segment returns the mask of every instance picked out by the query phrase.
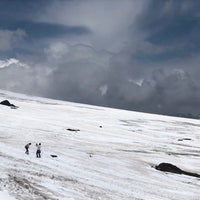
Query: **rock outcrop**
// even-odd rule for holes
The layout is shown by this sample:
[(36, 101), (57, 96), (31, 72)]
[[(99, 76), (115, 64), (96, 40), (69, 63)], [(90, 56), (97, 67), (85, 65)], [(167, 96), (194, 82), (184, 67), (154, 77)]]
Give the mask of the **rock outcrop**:
[(169, 172), (178, 174), (182, 174), (196, 177), (200, 178), (200, 175), (195, 173), (189, 172), (182, 170), (176, 166), (172, 164), (168, 163), (160, 163), (159, 165), (155, 166), (155, 169), (166, 172)]
[(0, 104), (7, 106), (8, 106), (14, 109), (19, 108), (13, 104), (12, 104), (7, 100), (3, 100), (5, 101), (0, 102)]

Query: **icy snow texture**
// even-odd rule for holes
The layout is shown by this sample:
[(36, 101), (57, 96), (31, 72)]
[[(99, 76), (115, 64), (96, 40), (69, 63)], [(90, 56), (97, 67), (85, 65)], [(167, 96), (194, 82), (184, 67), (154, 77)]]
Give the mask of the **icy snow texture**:
[(15, 200), (15, 198), (11, 197), (7, 192), (3, 191), (4, 192), (0, 192), (0, 199), (3, 200)]
[[(89, 200), (93, 199), (110, 200), (185, 200), (200, 200), (200, 179), (193, 177), (162, 172), (156, 170), (153, 166), (163, 162), (169, 162), (184, 170), (200, 174), (200, 121), (191, 119), (179, 118), (134, 112), (52, 100), (0, 91), (0, 101), (7, 99), (12, 103), (19, 107), (19, 109), (11, 109), (0, 104), (0, 199), (4, 200), (11, 199), (27, 200), (34, 199), (40, 200), (44, 199), (53, 200)], [(35, 155), (36, 148), (35, 143), (42, 142), (42, 158), (38, 159)], [(30, 149), (30, 155), (26, 155), (24, 147), (28, 142), (32, 142)], [(81, 129), (77, 132), (71, 132), (66, 128)], [(57, 155), (57, 158), (51, 158), (51, 154)], [(189, 138), (192, 140), (183, 140)]]

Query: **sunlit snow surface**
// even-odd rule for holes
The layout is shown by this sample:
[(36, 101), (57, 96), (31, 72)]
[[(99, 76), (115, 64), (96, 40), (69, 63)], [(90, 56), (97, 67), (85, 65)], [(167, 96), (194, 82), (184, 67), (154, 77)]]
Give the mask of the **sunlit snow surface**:
[[(14, 199), (25, 200), (36, 199), (82, 200), (99, 199), (116, 200), (120, 199), (129, 200), (200, 200), (200, 179), (184, 175), (180, 175), (158, 171), (153, 166), (163, 162), (169, 162), (184, 170), (200, 174), (200, 121), (191, 119), (179, 118), (155, 115), (72, 103), (33, 97), (0, 91), (0, 101), (7, 99), (12, 103), (19, 107), (19, 109), (11, 109), (0, 104), (0, 194), (1, 200)], [(35, 143), (42, 142), (42, 158), (38, 159), (35, 155), (36, 148)], [(31, 141), (30, 155), (25, 155), (24, 145)], [(78, 132), (68, 131), (67, 128), (80, 129)], [(57, 158), (51, 158), (52, 154), (57, 155)]]

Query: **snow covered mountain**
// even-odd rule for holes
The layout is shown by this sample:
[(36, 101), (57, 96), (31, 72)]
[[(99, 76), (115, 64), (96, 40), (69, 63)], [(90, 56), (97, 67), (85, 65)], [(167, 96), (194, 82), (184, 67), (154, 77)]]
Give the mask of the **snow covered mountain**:
[[(158, 171), (155, 166), (163, 162), (171, 163), (184, 170), (194, 173), (200, 174), (200, 120), (171, 117), (107, 108), (27, 96), (4, 91), (0, 91), (0, 101), (7, 100), (20, 108), (14, 109), (4, 105), (0, 106), (0, 200), (29, 200), (34, 199), (41, 200), (45, 199), (52, 200), (67, 200), (71, 199), (78, 200), (89, 200), (93, 199), (112, 200), (200, 200), (200, 178), (192, 177), (187, 175)], [(37, 159), (35, 155), (36, 149), (35, 144), (42, 142), (42, 157)], [(24, 146), (31, 141), (30, 154), (26, 156)]]

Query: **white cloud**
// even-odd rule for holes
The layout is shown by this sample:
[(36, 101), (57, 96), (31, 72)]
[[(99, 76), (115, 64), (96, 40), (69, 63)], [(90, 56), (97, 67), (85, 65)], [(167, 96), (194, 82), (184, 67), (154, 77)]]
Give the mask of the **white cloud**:
[(11, 66), (11, 65), (19, 67), (28, 68), (28, 65), (24, 63), (23, 63), (18, 60), (14, 58), (9, 58), (11, 59), (1, 60), (0, 61), (0, 69), (1, 69)]
[(0, 68), (5, 68), (13, 64), (16, 64), (20, 62), (16, 59), (12, 58), (9, 59), (5, 60), (0, 60)]

